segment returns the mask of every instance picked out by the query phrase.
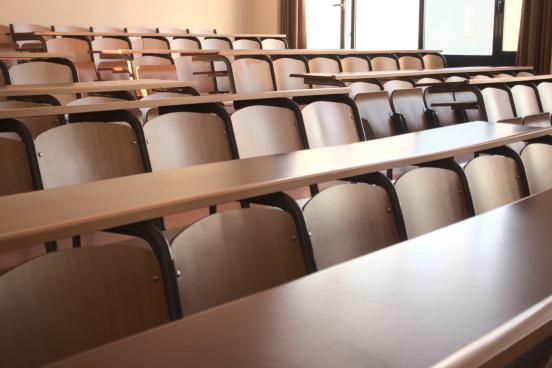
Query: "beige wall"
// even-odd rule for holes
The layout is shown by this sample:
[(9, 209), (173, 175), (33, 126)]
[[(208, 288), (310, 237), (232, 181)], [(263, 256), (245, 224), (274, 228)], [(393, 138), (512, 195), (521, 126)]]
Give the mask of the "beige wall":
[(39, 24), (48, 26), (52, 24), (86, 26), (94, 25), (99, 26), (141, 26), (154, 27), (158, 26), (189, 27), (202, 27), (217, 28), (220, 32), (239, 33), (272, 33), (277, 32), (278, 19), (277, 14), (277, 0), (121, 0), (2, 0), (0, 15), (0, 24), (19, 23)]

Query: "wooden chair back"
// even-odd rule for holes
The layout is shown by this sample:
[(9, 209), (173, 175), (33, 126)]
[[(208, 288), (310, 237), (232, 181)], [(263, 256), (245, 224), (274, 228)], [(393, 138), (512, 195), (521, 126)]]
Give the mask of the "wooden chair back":
[(487, 121), (495, 123), (502, 120), (512, 119), (516, 117), (516, 113), (512, 104), (510, 93), (506, 89), (491, 87), (487, 87), (482, 90), (481, 93), (487, 118)]
[(288, 48), (286, 43), (284, 40), (280, 39), (270, 38), (266, 38), (261, 41), (262, 49), (267, 50), (284, 50)]
[(303, 108), (302, 112), (308, 143), (310, 148), (315, 148), (346, 144), (358, 142), (361, 140), (359, 132), (355, 120), (354, 113), (351, 107), (343, 103), (328, 101), (317, 101), (309, 104)]
[(237, 110), (232, 116), (232, 124), (239, 156), (241, 158), (245, 158), (290, 152), (305, 149), (301, 128), (301, 123), (293, 110), (285, 107), (262, 105), (253, 105)]
[(63, 250), (40, 256), (13, 269), (0, 277), (0, 294), (2, 298), (0, 305), (0, 342), (4, 350), (0, 357), (0, 365), (7, 367), (21, 367), (40, 366), (154, 327), (169, 321), (163, 286), (160, 280), (160, 269), (156, 258), (151, 251), (137, 247), (102, 246)]
[(261, 43), (257, 40), (247, 39), (237, 39), (233, 41), (232, 46), (233, 44), (233, 49), (238, 50), (258, 50), (262, 48), (262, 47)]
[(273, 66), (276, 82), (277, 90), (283, 90), (306, 89), (310, 88), (309, 84), (305, 84), (301, 78), (294, 78), (290, 77), (290, 74), (299, 73), (308, 73), (308, 66), (306, 60), (297, 58), (285, 57), (273, 60)]
[(423, 96), (423, 90), (419, 88), (415, 88), (413, 89), (407, 89), (395, 90), (391, 95), (391, 101), (394, 112), (401, 115), (404, 119), (405, 126), (408, 132), (415, 132), (425, 130), (431, 128), (432, 126), (426, 112), (426, 108)]
[(399, 65), (401, 70), (420, 70), (424, 68), (423, 59), (419, 56), (405, 55), (399, 57)]
[(270, 61), (251, 58), (240, 58), (235, 60), (231, 63), (233, 76), (235, 84), (236, 93), (251, 93), (272, 91), (276, 90)]
[(181, 273), (179, 280), (179, 290), (184, 313), (188, 315), (294, 280), (307, 274), (295, 224), (289, 213), (271, 207), (231, 210), (211, 215), (190, 226), (175, 238), (171, 247), (176, 266)]
[(204, 62), (199, 62), (193, 61), (193, 56), (185, 56), (174, 59), (177, 77), (178, 80), (193, 81), (198, 81), (199, 85), (194, 88), (201, 93), (211, 93), (215, 91), (215, 86), (214, 79), (204, 74), (195, 74), (198, 73), (209, 73), (212, 69), (210, 63)]
[(467, 204), (466, 193), (460, 178), (456, 172), (442, 168), (424, 167), (409, 171), (398, 178), (395, 184), (404, 218), (408, 237), (412, 238), (438, 229), (471, 217)]
[(20, 140), (16, 137), (11, 136), (7, 137), (0, 133), (0, 157), (3, 157), (0, 161), (0, 177), (3, 177), (0, 181), (0, 196), (9, 195), (33, 191), (33, 185), (31, 173), (27, 158), (27, 153), (25, 143)]
[(443, 56), (438, 54), (427, 54), (423, 55), (424, 68), (427, 69), (438, 69), (445, 68), (446, 66), (446, 62)]
[(143, 173), (144, 167), (135, 133), (132, 128), (127, 125), (112, 123), (99, 123), (77, 123), (65, 125), (44, 132), (35, 139), (35, 143), (42, 180), (45, 188), (50, 188)]
[(228, 130), (223, 121), (219, 116), (213, 114), (192, 112), (172, 112), (149, 120), (144, 127), (144, 131), (148, 144), (148, 150), (152, 168), (155, 171), (188, 167), (190, 166), (233, 159)]
[(382, 90), (382, 88), (381, 84), (369, 82), (354, 82), (349, 85), (350, 89), (351, 87), (350, 97), (354, 99), (358, 94), (376, 92), (378, 92)]
[(403, 80), (390, 80), (383, 83), (383, 87), (390, 95), (394, 90), (410, 89), (414, 88), (414, 86), (412, 82)]
[[(40, 117), (23, 118), (17, 119), (20, 121), (27, 127), (31, 134), (34, 139), (36, 137), (46, 130), (54, 128), (60, 126), (60, 121), (58, 116), (44, 116)], [(7, 100), (9, 101), (0, 101), (0, 109), (34, 108), (41, 107), (48, 107), (52, 105), (44, 103), (39, 103), (35, 102), (25, 101)]]
[[(49, 60), (37, 59), (31, 61), (15, 65), (10, 68), (9, 72), (11, 83), (15, 85), (36, 84), (64, 84), (77, 82), (78, 78), (76, 70), (73, 64), (68, 59), (58, 60)], [(73, 100), (77, 97), (75, 94), (54, 94), (53, 96), (63, 105)]]
[(358, 107), (365, 131), (368, 139), (374, 139), (383, 138), (395, 135), (401, 133), (401, 128), (396, 117), (394, 115), (387, 92), (383, 91), (378, 92), (364, 93), (356, 95), (354, 99)]
[(348, 56), (341, 59), (342, 69), (343, 67), (343, 72), (370, 72), (370, 64), (369, 59), (356, 56)]
[[(232, 44), (230, 40), (225, 38), (200, 38), (202, 49), (213, 50), (227, 50), (232, 49)], [(228, 77), (215, 77), (216, 87), (217, 92), (227, 92), (231, 91), (230, 81)], [(215, 72), (229, 72), (225, 63), (221, 61), (213, 62), (213, 68)], [(229, 60), (230, 62), (234, 59), (230, 57)], [(208, 63), (203, 63), (208, 65)]]
[(388, 56), (377, 56), (372, 58), (371, 57), (371, 62), (372, 70), (375, 71), (387, 71), (398, 70), (399, 68), (398, 62), (394, 57)]
[(311, 238), (315, 259), (319, 270), (338, 264), (383, 248), (401, 241), (401, 236), (394, 212), (394, 206), (391, 199), (385, 189), (379, 186), (362, 183), (355, 184), (345, 184), (333, 186), (315, 195), (304, 207), (304, 215)]
[(538, 91), (543, 110), (545, 112), (551, 112), (552, 114), (552, 82), (543, 82), (538, 85)]
[(529, 184), (531, 194), (535, 194), (543, 192), (552, 188), (552, 145), (541, 143), (530, 143), (521, 152), (521, 158), (523, 161)]
[(518, 164), (514, 159), (500, 155), (482, 155), (473, 159), (467, 163), (464, 169), (469, 185), (476, 213), (479, 214), (492, 210), (496, 208), (516, 201), (528, 195), (525, 191), (523, 181), (525, 178), (525, 172), (520, 170)]
[(526, 85), (518, 84), (511, 87), (511, 92), (514, 104), (514, 106), (518, 116), (523, 117), (537, 114), (541, 113), (541, 109), (539, 105), (539, 101), (538, 97), (537, 92), (533, 87)]

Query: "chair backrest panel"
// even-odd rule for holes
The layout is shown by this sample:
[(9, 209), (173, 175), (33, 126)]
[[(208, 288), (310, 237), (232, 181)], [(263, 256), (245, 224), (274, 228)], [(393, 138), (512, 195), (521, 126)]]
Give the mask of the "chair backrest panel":
[(274, 91), (275, 87), (273, 81), (271, 68), (268, 61), (248, 58), (240, 58), (232, 62), (232, 71), (234, 78), (237, 93), (250, 93)]
[(309, 66), (310, 72), (315, 73), (339, 73), (340, 69), (339, 62), (331, 58), (325, 57), (316, 57), (309, 60)]
[(39, 366), (142, 331), (168, 322), (168, 314), (162, 282), (154, 282), (161, 276), (157, 260), (151, 251), (137, 247), (107, 246), (103, 247), (86, 247), (49, 253), (23, 264), (0, 277), (0, 294), (2, 298), (0, 305), (0, 342), (4, 350), (0, 357), (0, 365), (5, 367), (26, 366)]
[(399, 61), (400, 69), (403, 70), (419, 70), (423, 69), (423, 65), (422, 60), (420, 57), (405, 55), (407, 56), (403, 56), (399, 57)]
[(273, 66), (276, 80), (277, 90), (309, 89), (309, 85), (305, 84), (301, 78), (294, 78), (290, 77), (290, 74), (299, 73), (307, 73), (307, 66), (304, 61), (296, 59), (290, 58), (280, 58), (273, 61)]
[(438, 168), (424, 168), (413, 169), (399, 177), (395, 184), (404, 218), (408, 237), (412, 238), (460, 221), (469, 217), (469, 211), (467, 207), (465, 194), (459, 177), (454, 171)]
[(483, 155), (474, 159), (467, 163), (464, 169), (469, 185), (476, 213), (480, 214), (513, 202), (523, 198), (523, 188), (520, 173), (516, 162), (511, 158), (498, 155)]
[(148, 142), (148, 149), (153, 171), (181, 168), (213, 162), (229, 160), (233, 158), (227, 131), (221, 118), (213, 114), (186, 112), (177, 112), (162, 115), (149, 121), (144, 127), (144, 132)]
[(430, 128), (430, 124), (426, 115), (426, 107), (424, 102), (422, 89), (416, 88), (414, 89), (395, 90), (391, 95), (392, 105), (395, 112), (402, 115), (405, 120), (406, 126), (409, 132), (415, 132), (424, 130)]
[(8, 195), (26, 192), (33, 190), (33, 184), (25, 145), (22, 141), (15, 139), (7, 138), (0, 135), (0, 178), (0, 196)]
[(400, 69), (395, 58), (386, 56), (379, 56), (371, 58), (372, 71), (388, 71), (396, 70)]
[(427, 54), (423, 56), (424, 65), (425, 69), (436, 69), (445, 68), (446, 66), (444, 61), (442, 57), (438, 55), (432, 54)]
[(533, 143), (528, 145), (522, 150), (521, 155), (527, 176), (531, 194), (536, 194), (547, 190), (552, 189), (552, 145), (539, 143)]
[(374, 139), (388, 137), (398, 133), (395, 123), (392, 117), (393, 112), (390, 103), (388, 93), (384, 91), (379, 92), (365, 93), (356, 95), (355, 100), (359, 110), (361, 118), (365, 124), (365, 128), (367, 136)]
[(174, 59), (175, 66), (178, 80), (193, 81), (198, 81), (199, 85), (195, 87), (198, 92), (205, 93), (209, 93), (215, 90), (214, 80), (206, 75), (200, 75), (194, 73), (199, 72), (199, 73), (210, 72), (212, 69), (210, 63), (204, 62), (199, 62), (193, 61), (193, 56), (185, 56)]
[[(225, 39), (213, 38), (200, 38), (202, 49), (225, 50), (232, 49), (232, 45), (229, 41)], [(228, 77), (216, 77), (217, 88), (219, 92), (225, 92), (230, 91), (230, 85)], [(228, 71), (225, 63), (221, 61), (217, 61), (213, 63), (214, 71)], [(230, 62), (233, 58), (229, 58)]]
[(543, 82), (538, 85), (538, 90), (544, 113), (545, 112), (552, 112), (552, 82)]
[(71, 61), (76, 62), (88, 62), (92, 61), (92, 57), (90, 53), (91, 50), (90, 45), (87, 41), (81, 39), (71, 38), (53, 38), (46, 41), (47, 48), (48, 52), (73, 52), (76, 56), (70, 59)]
[(210, 216), (190, 226), (175, 238), (171, 247), (176, 266), (180, 270), (179, 287), (181, 300), (185, 314), (190, 314), (291, 281), (306, 274), (306, 270), (294, 221), (288, 213), (275, 208), (252, 208), (227, 211)]
[(253, 105), (236, 111), (232, 116), (232, 123), (239, 155), (240, 158), (244, 158), (283, 153), (304, 149), (299, 125), (294, 112), (287, 108), (261, 105)]
[(518, 116), (521, 117), (538, 114), (541, 112), (540, 109), (537, 95), (535, 89), (529, 86), (519, 84), (512, 87), (511, 90), (515, 108)]
[(369, 72), (370, 68), (369, 61), (363, 58), (353, 56), (349, 56), (341, 59), (342, 68), (344, 72)]
[(262, 45), (262, 49), (267, 50), (283, 50), (287, 49), (287, 45), (286, 44), (283, 40), (279, 39), (267, 38), (269, 39), (266, 39), (262, 40), (261, 45)]
[[(73, 70), (69, 66), (53, 62), (41, 61), (30, 61), (12, 66), (9, 70), (10, 79), (12, 84), (16, 85), (35, 84), (59, 84), (76, 82), (73, 75)], [(75, 99), (77, 95), (71, 94), (63, 94), (59, 95), (52, 95), (63, 105)]]
[(354, 114), (350, 106), (342, 103), (323, 101), (317, 101), (310, 104), (303, 108), (302, 112), (306, 133), (310, 148), (315, 148), (353, 143), (360, 141), (358, 130), (355, 123)]
[(234, 41), (233, 42), (233, 49), (240, 50), (258, 50), (262, 48), (261, 44), (258, 41), (249, 39), (238, 39)]
[(414, 88), (413, 84), (411, 82), (403, 80), (390, 80), (388, 81), (383, 83), (384, 90), (386, 90), (390, 95), (393, 91), (397, 90), (404, 89), (410, 89)]
[(353, 98), (359, 94), (365, 93), (378, 92), (382, 90), (381, 86), (375, 83), (365, 82), (354, 82), (349, 85), (351, 89), (350, 95), (352, 99)]
[[(59, 118), (56, 116), (44, 116), (40, 117), (23, 118), (17, 119), (21, 122), (28, 128), (33, 138), (37, 137), (39, 135), (43, 132), (50, 129), (60, 126)], [(0, 101), (0, 109), (34, 108), (41, 107), (47, 107), (52, 106), (44, 103), (40, 103), (25, 101), (7, 100), (9, 101)]]
[(488, 87), (483, 89), (481, 92), (487, 116), (487, 120), (490, 122), (498, 122), (496, 121), (511, 119), (516, 117), (512, 106), (509, 93), (506, 90), (492, 87)]
[(40, 170), (45, 188), (50, 188), (143, 173), (144, 168), (134, 131), (129, 126), (116, 123), (75, 123), (48, 130), (37, 137), (35, 142)]
[(399, 242), (400, 236), (392, 209), (392, 205), (388, 195), (382, 187), (360, 183), (337, 185), (326, 189), (315, 196), (307, 203), (304, 209), (305, 220), (310, 234), (316, 263), (319, 269), (325, 268), (369, 253)]

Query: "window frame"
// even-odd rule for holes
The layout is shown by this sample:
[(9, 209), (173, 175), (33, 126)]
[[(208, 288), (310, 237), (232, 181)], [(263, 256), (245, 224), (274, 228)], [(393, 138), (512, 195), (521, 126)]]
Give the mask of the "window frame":
[[(449, 66), (487, 65), (511, 65), (515, 63), (516, 55), (516, 51), (503, 51), (503, 29), (505, 13), (505, 0), (495, 0), (492, 55), (445, 55)], [(424, 49), (425, 19), (425, 0), (419, 0), (418, 49)], [(350, 22), (351, 26), (351, 48), (356, 48), (356, 34), (357, 0), (351, 0), (351, 18)], [(346, 0), (341, 0), (342, 13), (341, 14), (342, 23), (341, 44), (343, 49), (345, 42), (345, 12)]]

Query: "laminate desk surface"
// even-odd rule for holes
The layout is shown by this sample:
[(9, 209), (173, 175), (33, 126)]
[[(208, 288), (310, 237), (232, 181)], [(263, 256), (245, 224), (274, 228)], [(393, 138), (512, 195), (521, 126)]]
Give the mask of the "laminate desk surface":
[(125, 80), (107, 81), (81, 82), (62, 84), (34, 84), (6, 85), (0, 87), (0, 96), (24, 96), (48, 94), (81, 93), (106, 92), (115, 91), (129, 91), (141, 89), (170, 88), (175, 88), (192, 87), (197, 86), (198, 81), (181, 81), (148, 79), (142, 79), (140, 80)]
[(297, 55), (366, 55), (389, 54), (416, 54), (420, 53), (424, 54), (431, 53), (439, 53), (442, 51), (440, 50), (367, 50), (345, 49), (287, 49), (283, 50), (220, 50), (220, 55), (225, 56), (238, 56), (259, 55), (274, 56)]
[[(336, 87), (334, 88), (312, 89), (307, 89), (280, 91), (249, 93), (227, 94), (212, 94), (197, 96), (191, 96), (153, 100), (144, 100), (113, 102), (71, 106), (62, 106), (8, 109), (0, 109), (0, 119), (30, 117), (91, 112), (123, 110), (141, 108), (152, 108), (165, 106), (184, 105), (250, 100), (265, 99), (288, 98), (306, 96), (319, 96), (341, 94), (348, 94), (351, 88), (345, 87)], [(0, 96), (2, 89), (0, 86)]]
[(222, 37), (231, 38), (285, 38), (286, 34), (207, 34), (201, 34), (193, 33), (195, 34), (183, 33), (162, 33), (140, 32), (66, 32), (44, 31), (11, 33), (8, 34), (22, 37), (29, 36), (56, 37), (70, 36), (77, 37), (209, 37), (218, 38)]
[(539, 82), (552, 80), (552, 75), (536, 75), (538, 76), (520, 77), (503, 78), (481, 79), (476, 79), (466, 81), (470, 85), (476, 85), (499, 84), (519, 83), (526, 82)]
[(522, 344), (536, 344), (552, 334), (552, 251), (550, 244), (552, 209), (552, 190), (544, 193), (306, 277), (273, 289), (81, 354), (51, 365), (56, 368), (113, 366), (214, 367), (440, 367), (476, 367), (485, 364), (500, 366), (517, 355)]
[(493, 124), (485, 122), (473, 122), (353, 144), (300, 151), (277, 155), (215, 163), (174, 170), (162, 171), (28, 193), (0, 197), (0, 213), (10, 213), (0, 223), (0, 252), (13, 250), (34, 244), (114, 227), (209, 206), (328, 181), (456, 156), (551, 134), (552, 128), (538, 128), (507, 124)]
[(140, 50), (126, 49), (115, 49), (111, 50), (95, 50), (89, 51), (94, 54), (109, 55), (122, 55), (145, 54), (171, 54), (176, 53), (180, 54), (184, 56), (189, 55), (189, 56), (200, 55), (218, 55), (220, 51), (214, 50), (206, 50), (200, 49), (196, 50), (192, 49), (144, 49)]
[(352, 82), (360, 80), (387, 78), (414, 77), (418, 77), (434, 75), (467, 74), (480, 73), (492, 73), (514, 71), (530, 71), (534, 68), (530, 66), (526, 67), (522, 66), (488, 67), (462, 67), (416, 70), (375, 71), (367, 72), (352, 72), (330, 73), (303, 73), (291, 74), (292, 77), (304, 78), (305, 80), (332, 81)]
[(73, 58), (77, 55), (73, 52), (36, 52), (14, 51), (0, 51), (0, 59), (24, 59), (47, 58)]

